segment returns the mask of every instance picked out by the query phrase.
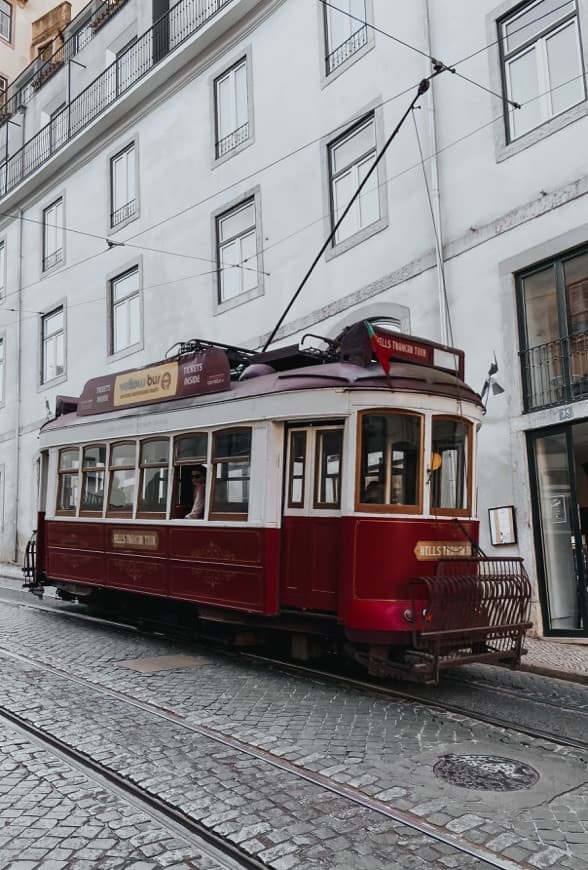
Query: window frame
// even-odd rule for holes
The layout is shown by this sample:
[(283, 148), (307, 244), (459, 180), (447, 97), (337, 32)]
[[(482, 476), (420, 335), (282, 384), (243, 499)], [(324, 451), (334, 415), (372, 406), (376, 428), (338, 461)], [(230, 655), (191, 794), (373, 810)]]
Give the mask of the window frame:
[[(356, 443), (356, 454), (354, 500), (354, 512), (363, 513), (422, 515), (424, 508), (424, 474), (423, 470), (425, 442), (426, 414), (408, 409), (390, 407), (362, 409), (357, 416)], [(419, 460), (417, 464), (417, 472), (416, 487), (417, 503), (413, 505), (368, 503), (360, 501), (363, 437), (362, 439), (363, 419), (365, 415), (376, 416), (409, 416), (418, 418), (420, 422)]]
[(8, 91), (8, 78), (0, 73), (0, 108), (6, 100)]
[(0, 238), (0, 304), (5, 301), (6, 297), (7, 269), (7, 243), (5, 238)]
[[(119, 230), (138, 217), (139, 210), (138, 193), (138, 165), (137, 142), (133, 140), (109, 158), (109, 184), (110, 204), (108, 225), (110, 230), (115, 231)], [(129, 163), (132, 163), (133, 179), (133, 198), (115, 209), (115, 166), (116, 162), (126, 157), (127, 188), (129, 176)], [(117, 213), (126, 209), (125, 213), (116, 222), (114, 219)]]
[[(135, 517), (139, 519), (148, 519), (155, 520), (168, 518), (168, 510), (170, 490), (170, 454), (172, 443), (170, 435), (161, 435), (153, 435), (140, 440), (137, 446), (136, 465), (137, 472), (135, 501), (134, 505), (135, 509)], [(154, 468), (165, 469), (167, 473), (166, 486), (166, 502), (164, 511), (147, 511), (141, 508), (141, 496), (145, 471)], [(143, 457), (143, 448), (150, 443), (159, 442), (167, 441), (167, 462), (164, 466), (161, 462), (155, 463), (144, 462)]]
[[(322, 36), (321, 45), (321, 73), (322, 85), (324, 86), (344, 72), (375, 46), (374, 14), (373, 0), (364, 0), (364, 18), (366, 25), (361, 25), (356, 21), (350, 18), (350, 28), (355, 24), (355, 29), (351, 31), (346, 41), (330, 49), (330, 38), (329, 13), (333, 14), (334, 10), (320, 4), (319, 12), (321, 21)], [(357, 40), (362, 43), (332, 67), (330, 62), (331, 57), (353, 39), (352, 38), (365, 29), (365, 34)]]
[(427, 482), (429, 489), (429, 511), (433, 516), (468, 517), (472, 516), (473, 470), (473, 424), (465, 418), (457, 415), (432, 413), (431, 418), (431, 439), (429, 461), (433, 453), (434, 422), (452, 422), (461, 424), (466, 427), (466, 434), (465, 445), (466, 451), (464, 491), (466, 504), (466, 508), (433, 508), (432, 501), (432, 492), (431, 475), (429, 469), (425, 469), (428, 477)]
[[(139, 446), (136, 439), (128, 438), (124, 438), (109, 443), (107, 468), (108, 474), (107, 497), (104, 507), (104, 516), (108, 518), (121, 519), (131, 519), (135, 518), (135, 513), (138, 502), (138, 466)], [(131, 510), (118, 511), (110, 509), (110, 504), (114, 472), (132, 470), (135, 472), (133, 497), (131, 501)], [(112, 465), (112, 456), (115, 448), (126, 444), (134, 446), (134, 461), (133, 465)]]
[[(92, 442), (81, 445), (81, 452), (80, 471), (81, 477), (80, 496), (77, 516), (84, 517), (100, 517), (104, 516), (106, 504), (106, 498), (109, 486), (109, 444), (105, 442)], [(85, 478), (86, 474), (92, 471), (100, 471), (101, 469), (104, 474), (104, 481), (102, 507), (100, 510), (83, 509), (83, 502)], [(105, 448), (105, 460), (103, 466), (88, 466), (84, 464), (86, 452), (93, 448)]]
[[(253, 137), (252, 122), (252, 97), (251, 74), (251, 63), (250, 52), (246, 51), (233, 63), (212, 79), (213, 125), (214, 134), (213, 151), (213, 160), (214, 164), (220, 163), (240, 152), (251, 143)], [(221, 104), (218, 87), (220, 83), (228, 77), (233, 75), (233, 83), (236, 72), (240, 67), (245, 67), (245, 79), (246, 119), (245, 123), (235, 128), (223, 137), (220, 137)], [(219, 145), (223, 142), (236, 134), (245, 127), (244, 135), (237, 137), (233, 145), (220, 152)], [(236, 92), (233, 84), (233, 94)]]
[[(59, 196), (42, 210), (42, 273), (46, 274), (55, 270), (63, 265), (65, 261), (64, 206), (64, 200), (63, 196)], [(56, 236), (60, 234), (61, 245), (48, 253), (48, 230), (51, 228), (56, 230)], [(48, 223), (49, 213), (54, 209), (59, 210), (56, 215), (55, 223)]]
[[(67, 378), (67, 342), (66, 319), (66, 309), (64, 304), (60, 304), (50, 310), (40, 315), (40, 386), (45, 386)], [(52, 339), (61, 334), (63, 337), (63, 350), (62, 371), (51, 378), (47, 377), (45, 349), (49, 339)], [(59, 313), (61, 311), (62, 319), (62, 329), (47, 335), (45, 327), (47, 321)]]
[[(209, 455), (212, 439), (209, 430), (191, 430), (174, 434), (171, 453), (172, 461), (173, 488), (169, 514), (172, 520), (186, 520), (186, 514), (184, 510), (187, 504), (179, 502), (182, 480), (182, 469), (189, 468), (199, 465), (204, 465), (207, 469), (204, 511), (203, 517), (197, 520), (190, 519), (189, 523), (201, 522), (207, 519), (210, 499), (210, 475), (208, 467), (209, 463)], [(184, 459), (178, 459), (177, 454), (178, 443), (185, 439), (202, 435), (206, 440), (206, 450), (204, 454), (194, 455)], [(192, 509), (193, 499), (187, 511)]]
[[(250, 496), (247, 502), (248, 509), (246, 513), (232, 512), (222, 512), (214, 510), (216, 485), (217, 483), (216, 468), (218, 464), (228, 463), (232, 461), (236, 464), (242, 464), (247, 463), (249, 470), (247, 481), (250, 486), (251, 474), (253, 439), (253, 426), (231, 426), (226, 428), (213, 430), (210, 434), (210, 448), (211, 452), (210, 461), (210, 476), (211, 480), (209, 490), (208, 519), (212, 521), (221, 521), (248, 522), (249, 516)], [(230, 456), (215, 455), (216, 438), (220, 435), (225, 435), (234, 432), (248, 432), (250, 436), (250, 451), (246, 460), (242, 458), (234, 459)]]
[(4, 35), (0, 30), (0, 39), (8, 44), (12, 44), (14, 14), (13, 4), (8, 0), (2, 0), (8, 8), (8, 13), (4, 9), (0, 9), (0, 20), (4, 19), (8, 19), (8, 36)]
[[(57, 456), (57, 475), (55, 499), (55, 516), (78, 516), (81, 498), (80, 480), (81, 472), (81, 449), (79, 445), (77, 446), (70, 446), (59, 448)], [(62, 490), (62, 478), (66, 475), (75, 476), (71, 469), (61, 469), (61, 460), (64, 453), (77, 451), (78, 457), (77, 469), (75, 473), (78, 480), (78, 502), (74, 510), (65, 510), (58, 507)]]
[[(347, 139), (362, 129), (371, 119), (374, 126), (374, 157), (378, 154), (382, 146), (384, 135), (384, 124), (380, 101), (373, 102), (343, 125), (321, 140), (322, 148), (323, 188), (325, 223), (325, 233), (329, 235), (336, 224), (334, 191), (333, 156), (335, 149)], [(388, 213), (387, 180), (384, 173), (384, 162), (380, 161), (375, 171), (379, 215), (378, 219), (362, 227), (339, 241), (335, 237), (325, 251), (326, 262), (342, 254), (362, 243), (387, 227), (389, 222)], [(366, 159), (369, 153), (365, 152), (360, 160), (349, 165), (354, 166)], [(342, 176), (342, 170), (335, 175)]]
[(4, 407), (6, 398), (6, 332), (2, 331), (0, 334), (0, 408)]
[[(261, 208), (259, 188), (256, 188), (230, 204), (215, 212), (211, 217), (213, 224), (214, 252), (215, 272), (213, 276), (215, 289), (215, 305), (216, 313), (222, 313), (259, 296), (264, 293), (262, 247)], [(245, 231), (221, 242), (220, 233), (220, 222), (250, 205), (254, 206), (255, 222), (252, 228), (255, 236), (256, 256), (256, 283), (253, 287), (243, 290), (225, 299), (222, 298), (222, 283), (221, 248), (250, 233), (251, 229)]]
[[(563, 117), (569, 112), (586, 103), (588, 99), (588, 91), (586, 83), (587, 68), (582, 37), (582, 16), (577, 0), (572, 0), (575, 5), (573, 10), (564, 15), (554, 23), (541, 30), (535, 35), (509, 51), (506, 47), (506, 36), (503, 30), (509, 21), (520, 17), (527, 9), (539, 4), (543, 0), (527, 0), (510, 9), (495, 19), (495, 29), (498, 39), (498, 51), (502, 89), (505, 99), (503, 122), (506, 146), (514, 146), (546, 125)], [(578, 77), (582, 83), (584, 94), (582, 98), (557, 112), (552, 112), (549, 64), (546, 55), (546, 41), (575, 20), (580, 73)], [(537, 124), (515, 135), (512, 124), (514, 109), (506, 103), (506, 99), (516, 100), (510, 89), (510, 67), (513, 61), (532, 50), (536, 52), (535, 66), (538, 76), (538, 82), (541, 89), (538, 96), (542, 118)], [(545, 107), (549, 104), (550, 108), (549, 112), (545, 114)], [(549, 90), (545, 89), (545, 84), (549, 85)]]
[[(287, 430), (288, 466), (287, 488), (288, 486), (286, 504), (289, 509), (299, 510), (303, 510), (305, 506), (305, 497), (307, 482), (307, 476), (309, 471), (308, 454), (309, 444), (308, 429), (301, 427), (294, 427)], [(294, 456), (292, 445), (293, 440), (296, 435), (302, 435), (304, 438), (304, 456), (302, 476), (294, 478), (293, 472)], [(292, 495), (293, 483), (294, 479), (301, 480), (301, 497), (300, 501), (294, 501)]]
[[(118, 358), (134, 352), (142, 347), (143, 343), (143, 305), (142, 282), (142, 270), (139, 262), (113, 274), (108, 280), (108, 351), (110, 357)], [(138, 300), (138, 330), (139, 336), (137, 341), (120, 348), (115, 348), (115, 309), (136, 296)], [(124, 298), (115, 303), (114, 292), (115, 284), (136, 273), (137, 277), (137, 290), (127, 294)]]
[[(312, 505), (314, 510), (327, 511), (341, 511), (341, 505), (343, 481), (344, 443), (344, 426), (340, 425), (327, 426), (327, 425), (318, 427), (314, 431), (314, 472)], [(322, 436), (334, 432), (338, 433), (340, 444), (340, 453), (338, 479), (339, 481), (338, 498), (336, 502), (324, 502), (319, 499), (322, 480), (321, 456)]]

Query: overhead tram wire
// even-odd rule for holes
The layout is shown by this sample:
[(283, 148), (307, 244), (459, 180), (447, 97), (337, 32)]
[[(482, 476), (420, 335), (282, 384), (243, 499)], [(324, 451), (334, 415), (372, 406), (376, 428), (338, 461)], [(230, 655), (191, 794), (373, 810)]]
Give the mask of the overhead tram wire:
[(384, 156), (390, 145), (398, 133), (420, 97), (430, 89), (430, 80), (443, 70), (439, 70), (420, 82), (415, 96), (390, 135), (365, 176), (336, 222), (312, 263), (279, 319), (263, 347), (265, 352), (273, 340), (285, 318), (308, 281), (327, 248), (335, 237), (336, 233)]
[(448, 66), (427, 52), (378, 27), (364, 19), (358, 17), (326, 0), (318, 0), (324, 7), (328, 7), (363, 25), (430, 60), (436, 72), (448, 71), (465, 81), (484, 91), (517, 109), (522, 108), (520, 104), (468, 77), (458, 72), (454, 67)]
[(415, 115), (415, 109), (413, 108), (412, 115), (422, 171), (431, 218), (435, 241), (442, 281), (443, 294), (445, 305), (445, 315), (449, 333), (450, 345), (453, 346), (453, 330), (449, 304), (444, 263), (444, 257), (440, 237), (439, 228), (436, 223), (432, 199), (425, 166), (425, 161), (422, 146)]

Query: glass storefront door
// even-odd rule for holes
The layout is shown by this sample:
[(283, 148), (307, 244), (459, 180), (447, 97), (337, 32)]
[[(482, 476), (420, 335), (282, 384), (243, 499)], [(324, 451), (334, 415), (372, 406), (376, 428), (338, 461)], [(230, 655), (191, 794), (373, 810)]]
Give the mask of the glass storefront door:
[(588, 530), (588, 422), (584, 422), (541, 433), (530, 434), (534, 475), (534, 520), (538, 553), (538, 563), (542, 576), (541, 590), (545, 633), (561, 635), (588, 634), (587, 586), (588, 578), (587, 562)]

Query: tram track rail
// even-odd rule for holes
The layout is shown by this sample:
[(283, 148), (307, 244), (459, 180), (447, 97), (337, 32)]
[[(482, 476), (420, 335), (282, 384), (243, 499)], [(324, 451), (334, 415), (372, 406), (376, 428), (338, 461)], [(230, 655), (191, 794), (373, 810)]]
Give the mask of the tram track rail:
[[(42, 662), (0, 646), (0, 655), (30, 667), (45, 671), (70, 683), (123, 703), (135, 709), (210, 740), (227, 749), (231, 749), (322, 789), (336, 796), (413, 830), (424, 836), (453, 849), (457, 855), (469, 856), (480, 862), (480, 866), (502, 870), (533, 870), (529, 864), (517, 862), (469, 841), (460, 835), (448, 832), (421, 817), (368, 795), (359, 789), (336, 781), (327, 776), (289, 761), (259, 747), (223, 733), (208, 726), (188, 722), (181, 714), (141, 701), (126, 694), (70, 673), (55, 665)], [(95, 760), (64, 743), (58, 738), (34, 725), (23, 717), (0, 706), (0, 716), (73, 761), (77, 765), (101, 776), (114, 787), (120, 789), (124, 795), (143, 802), (153, 812), (162, 813), (164, 818), (185, 829), (190, 836), (213, 837), (212, 845), (222, 850), (226, 841), (198, 822), (146, 790)], [(269, 866), (241, 853), (229, 855), (238, 864), (230, 865), (253, 870)]]
[(0, 705), (0, 719), (13, 729), (19, 732), (38, 748), (48, 751), (72, 768), (125, 802), (130, 803), (171, 835), (181, 838), (185, 843), (214, 861), (221, 870), (266, 870), (268, 865), (249, 855), (229, 841), (165, 801), (134, 783), (88, 755), (72, 747), (52, 734), (28, 721), (22, 716)]

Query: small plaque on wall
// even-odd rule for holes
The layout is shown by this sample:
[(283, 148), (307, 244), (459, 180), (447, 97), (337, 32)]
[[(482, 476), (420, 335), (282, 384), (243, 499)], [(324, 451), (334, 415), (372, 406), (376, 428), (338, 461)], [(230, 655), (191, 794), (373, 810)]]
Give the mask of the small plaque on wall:
[(517, 543), (517, 535), (514, 506), (511, 505), (507, 506), (502, 506), (489, 509), (489, 519), (491, 542), (493, 546), (499, 546)]

